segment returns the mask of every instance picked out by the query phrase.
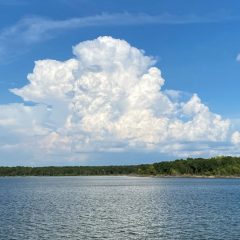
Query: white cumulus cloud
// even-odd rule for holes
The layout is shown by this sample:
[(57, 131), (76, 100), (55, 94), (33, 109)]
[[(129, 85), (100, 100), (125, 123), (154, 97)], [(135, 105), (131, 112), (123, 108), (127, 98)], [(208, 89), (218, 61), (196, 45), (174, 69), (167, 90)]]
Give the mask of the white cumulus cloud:
[(232, 143), (237, 145), (240, 144), (240, 132), (239, 131), (235, 131), (232, 135), (231, 139)]
[[(234, 142), (239, 141), (239, 133), (234, 133), (231, 139), (230, 121), (224, 119), (219, 115), (211, 112), (195, 93), (187, 101), (182, 101), (180, 97), (181, 93), (174, 90), (162, 90), (164, 83), (160, 69), (154, 66), (155, 59), (145, 55), (144, 51), (133, 47), (125, 41), (108, 37), (100, 37), (94, 40), (82, 42), (72, 48), (75, 57), (66, 61), (46, 60), (36, 61), (33, 72), (28, 75), (29, 84), (21, 88), (10, 90), (15, 94), (19, 96), (25, 101), (34, 102), (36, 106), (26, 106), (22, 104), (15, 104), (0, 106), (5, 109), (0, 116), (0, 129), (15, 138), (21, 136), (22, 141), (35, 142), (33, 149), (38, 153), (53, 154), (66, 153), (69, 157), (74, 153), (100, 152), (151, 151), (178, 156), (206, 154), (210, 145), (213, 153), (218, 153), (219, 146), (223, 147), (226, 142)], [(11, 145), (11, 136), (8, 140), (3, 143)]]

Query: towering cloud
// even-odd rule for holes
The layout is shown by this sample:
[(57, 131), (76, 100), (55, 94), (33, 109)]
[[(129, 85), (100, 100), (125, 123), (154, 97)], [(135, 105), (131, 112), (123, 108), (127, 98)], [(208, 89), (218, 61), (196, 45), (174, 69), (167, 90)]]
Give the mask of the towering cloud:
[[(0, 112), (0, 127), (7, 131), (11, 125), (11, 134), (37, 143), (38, 147), (34, 146), (37, 152), (41, 149), (50, 154), (64, 152), (69, 154), (83, 152), (153, 151), (178, 155), (206, 153), (208, 146), (214, 146), (217, 153), (217, 146), (231, 140), (229, 128), (230, 122), (211, 112), (207, 106), (202, 103), (199, 97), (195, 94), (187, 101), (183, 101), (179, 92), (170, 90), (163, 91), (164, 80), (159, 69), (154, 67), (155, 61), (152, 57), (146, 56), (143, 51), (131, 46), (125, 41), (108, 37), (100, 37), (94, 40), (82, 42), (73, 48), (74, 58), (63, 62), (52, 60), (43, 60), (35, 62), (34, 72), (28, 75), (29, 84), (19, 89), (11, 89), (13, 93), (19, 96), (25, 101), (30, 101), (36, 104), (32, 107), (16, 104), (0, 107), (8, 110)], [(232, 139), (235, 144), (239, 137), (235, 132)], [(14, 115), (12, 108), (16, 108), (19, 115)], [(26, 124), (29, 130), (19, 132), (19, 128), (26, 129)], [(19, 123), (18, 119), (25, 119)]]

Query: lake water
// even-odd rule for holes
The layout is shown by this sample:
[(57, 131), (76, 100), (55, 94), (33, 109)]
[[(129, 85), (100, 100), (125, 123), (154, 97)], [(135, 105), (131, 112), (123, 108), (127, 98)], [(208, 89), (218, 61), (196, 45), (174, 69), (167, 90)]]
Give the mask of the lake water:
[(161, 239), (172, 240), (181, 239), (185, 240), (204, 239), (219, 240), (223, 239), (240, 240), (240, 179), (210, 179), (148, 178), (126, 177), (21, 177), (12, 178), (0, 178), (0, 240), (25, 240), (30, 239), (34, 240), (43, 239), (53, 240), (58, 239), (112, 239), (116, 240), (121, 239), (125, 240), (132, 239)]

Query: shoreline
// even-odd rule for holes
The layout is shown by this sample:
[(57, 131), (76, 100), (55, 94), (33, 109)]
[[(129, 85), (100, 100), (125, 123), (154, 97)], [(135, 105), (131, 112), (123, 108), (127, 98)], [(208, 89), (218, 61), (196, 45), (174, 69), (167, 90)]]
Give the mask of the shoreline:
[(240, 176), (232, 176), (234, 175), (225, 176), (217, 175), (219, 176), (209, 175), (210, 176), (204, 175), (136, 175), (128, 174), (130, 175), (123, 174), (125, 175), (24, 175), (17, 175), (13, 176), (9, 175), (4, 176), (0, 176), (0, 178), (15, 178), (20, 177), (18, 178), (37, 177), (80, 177), (128, 177), (147, 178), (183, 178), (202, 179), (240, 179)]

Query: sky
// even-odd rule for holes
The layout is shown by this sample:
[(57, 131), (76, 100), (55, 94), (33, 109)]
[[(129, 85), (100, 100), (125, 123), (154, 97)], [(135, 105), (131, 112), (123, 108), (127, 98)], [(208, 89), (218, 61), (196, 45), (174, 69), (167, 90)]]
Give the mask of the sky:
[(33, 0), (0, 0), (1, 21), (0, 26), (0, 165), (6, 166), (91, 165), (114, 165), (147, 163), (191, 157), (208, 157), (222, 155), (240, 155), (240, 113), (239, 108), (240, 96), (239, 92), (240, 58), (240, 2), (236, 0), (189, 1), (167, 0), (123, 0), (119, 1), (101, 0), (51, 0), (47, 1)]

